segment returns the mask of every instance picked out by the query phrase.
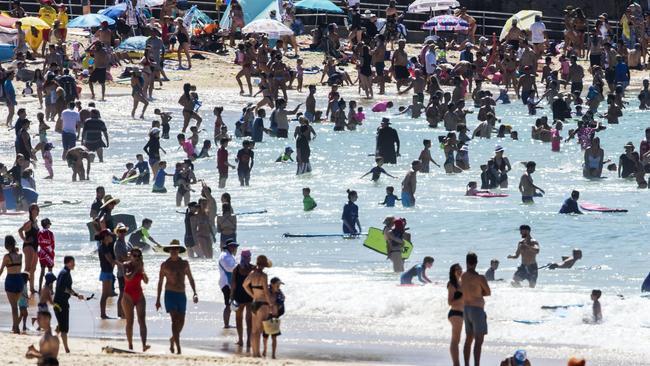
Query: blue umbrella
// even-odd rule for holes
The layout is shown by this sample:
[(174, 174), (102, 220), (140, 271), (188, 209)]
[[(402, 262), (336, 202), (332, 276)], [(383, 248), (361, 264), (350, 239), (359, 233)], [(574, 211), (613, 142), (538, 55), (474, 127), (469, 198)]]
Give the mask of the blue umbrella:
[(343, 13), (343, 10), (339, 8), (339, 7), (329, 0), (303, 0), (298, 2), (293, 5), (297, 8), (308, 10), (313, 10), (319, 12)]
[(106, 21), (110, 25), (115, 24), (115, 20), (107, 16), (99, 14), (87, 14), (78, 17), (69, 22), (67, 26), (69, 28), (86, 28), (99, 27), (102, 22)]
[(110, 7), (107, 8), (99, 11), (99, 14), (115, 19), (119, 18), (120, 16), (126, 12), (127, 3), (121, 3), (120, 4)]
[(117, 49), (127, 51), (141, 51), (145, 50), (146, 46), (146, 42), (148, 39), (148, 37), (142, 36), (135, 36), (127, 39), (121, 42)]

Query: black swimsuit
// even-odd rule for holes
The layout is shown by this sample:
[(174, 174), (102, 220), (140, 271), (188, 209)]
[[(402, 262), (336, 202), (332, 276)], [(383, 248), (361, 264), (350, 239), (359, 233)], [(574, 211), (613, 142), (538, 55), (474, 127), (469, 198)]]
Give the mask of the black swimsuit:
[(25, 232), (25, 239), (23, 245), (23, 249), (26, 247), (31, 247), (36, 251), (38, 250), (38, 246), (37, 235), (39, 231), (38, 226), (33, 222), (31, 222), (31, 227), (29, 231)]

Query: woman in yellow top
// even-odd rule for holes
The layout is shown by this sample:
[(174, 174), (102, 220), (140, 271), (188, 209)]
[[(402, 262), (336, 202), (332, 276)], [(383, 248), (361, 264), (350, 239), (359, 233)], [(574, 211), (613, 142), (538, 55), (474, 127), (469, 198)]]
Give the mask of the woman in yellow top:
[[(42, 2), (41, 6), (38, 13), (41, 20), (42, 20), (51, 27), (56, 20), (57, 16), (57, 11), (48, 3)], [(39, 29), (42, 35), (41, 55), (45, 55), (45, 51), (50, 38), (51, 29)]]
[(58, 40), (61, 44), (65, 43), (67, 36), (67, 26), (69, 19), (67, 12), (66, 6), (62, 3), (58, 8), (58, 12), (56, 17), (56, 21), (58, 24), (56, 31), (56, 36)]

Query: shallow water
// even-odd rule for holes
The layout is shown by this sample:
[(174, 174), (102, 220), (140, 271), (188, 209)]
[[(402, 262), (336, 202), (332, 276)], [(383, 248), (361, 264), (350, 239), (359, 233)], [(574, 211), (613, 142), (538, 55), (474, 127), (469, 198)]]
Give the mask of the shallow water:
[[(329, 342), (386, 340), (396, 347), (427, 348), (429, 343), (446, 343), (449, 334), (445, 285), (450, 264), (463, 261), (468, 249), (478, 253), (481, 272), (493, 257), (502, 260), (496, 277), (509, 280), (519, 262), (505, 258), (515, 250), (521, 224), (529, 224), (541, 246), (540, 265), (555, 261), (578, 246), (585, 255), (573, 270), (553, 271), (541, 270), (537, 289), (512, 289), (505, 283), (496, 284), (486, 306), (490, 327), (487, 344), (536, 346), (539, 357), (565, 357), (557, 354), (558, 347), (587, 351), (592, 357), (613, 358), (610, 350), (617, 349), (622, 360), (646, 350), (650, 329), (649, 300), (638, 296), (640, 285), (648, 271), (648, 190), (638, 190), (634, 181), (621, 180), (609, 173), (608, 179), (592, 182), (581, 177), (582, 152), (576, 143), (563, 144), (561, 153), (551, 153), (549, 144), (530, 141), (530, 126), (535, 122), (520, 103), (496, 107), (499, 118), (519, 131), (520, 141), (505, 139), (477, 140), (470, 142), (471, 171), (452, 176), (432, 167), (433, 173), (418, 175), (417, 206), (411, 209), (381, 207), (387, 185), (395, 186), (397, 194), (411, 160), (418, 158), (425, 137), (435, 142), (444, 129), (430, 130), (424, 121), (401, 117), (392, 119), (402, 142), (402, 156), (397, 165), (384, 167), (399, 180), (383, 176), (378, 184), (358, 178), (373, 166), (375, 130), (382, 115), (371, 114), (357, 132), (333, 133), (331, 124), (315, 125), (318, 136), (312, 144), (312, 175), (295, 177), (295, 165), (274, 163), (287, 144), (295, 147), (293, 140), (266, 139), (255, 147), (255, 161), (250, 188), (240, 188), (233, 171), (227, 185), (236, 213), (268, 209), (268, 214), (239, 216), (238, 241), (256, 254), (266, 253), (275, 263), (269, 274), (280, 276), (286, 283), (288, 321), (300, 321), (293, 329), (308, 343), (319, 343), (324, 332)], [(167, 180), (168, 195), (152, 195), (149, 187), (111, 184), (111, 175), (120, 175), (126, 162), (142, 150), (150, 121), (131, 120), (126, 107), (130, 108), (130, 97), (122, 93), (98, 105), (109, 128), (112, 142), (104, 164), (94, 164), (90, 182), (69, 183), (69, 171), (60, 160), (60, 137), (51, 132), (50, 139), (55, 141), (55, 180), (36, 182), (42, 200), (80, 199), (83, 204), (42, 208), (41, 217), (51, 217), (57, 241), (57, 256), (72, 253), (79, 259), (75, 282), (88, 292), (99, 292), (97, 257), (89, 254), (95, 245), (88, 241), (85, 225), (96, 185), (104, 185), (108, 193), (122, 200), (115, 213), (133, 213), (138, 221), (145, 217), (154, 219), (152, 234), (160, 243), (183, 236), (182, 214), (177, 215), (171, 179)], [(398, 288), (398, 276), (390, 273), (390, 264), (383, 256), (362, 247), (362, 241), (333, 238), (286, 239), (281, 233), (338, 233), (341, 229), (340, 216), (348, 188), (358, 190), (362, 228), (379, 227), (385, 215), (406, 216), (415, 248), (407, 267), (417, 263), (425, 255), (435, 256), (435, 265), (428, 275), (436, 282), (435, 286)], [(463, 197), (466, 182), (479, 180), (480, 167), (492, 154), (495, 143), (504, 146), (511, 163), (509, 197), (488, 199)], [(636, 111), (634, 100), (620, 123), (599, 134), (606, 157), (617, 162), (627, 140), (638, 144), (647, 125), (645, 112)], [(207, 138), (212, 138), (212, 106), (224, 104), (224, 118), (231, 130), (245, 100), (229, 90), (200, 90)], [(150, 112), (157, 106), (175, 112), (170, 140), (163, 142), (170, 172), (183, 155), (173, 138), (178, 131), (180, 111), (176, 106), (177, 92), (157, 91)], [(624, 214), (557, 215), (562, 202), (573, 188), (579, 190), (584, 201), (630, 210)], [(220, 302), (217, 265), (210, 260), (192, 262), (201, 299)], [(535, 183), (548, 192), (533, 205), (522, 205), (516, 187), (523, 168), (519, 161), (536, 160)], [(582, 323), (590, 311), (589, 295), (592, 288), (602, 288), (604, 323), (596, 326)], [(211, 184), (215, 197), (219, 197), (214, 157), (196, 162), (196, 175)], [(0, 162), (9, 163), (13, 158), (12, 132), (1, 132)], [(0, 234), (14, 234), (24, 218), (0, 216)], [(301, 188), (309, 186), (319, 207), (313, 212), (303, 213)], [(149, 275), (154, 278), (163, 256), (146, 256)], [(558, 313), (539, 309), (542, 305), (584, 304)], [(220, 309), (202, 314), (214, 328), (220, 325)], [(435, 145), (431, 152), (436, 162), (443, 162), (442, 152)], [(235, 140), (229, 148), (232, 161), (241, 143)], [(513, 320), (543, 321), (535, 325), (515, 324)], [(146, 295), (154, 295), (155, 280), (145, 288)], [(475, 126), (474, 115), (468, 115), (469, 127)], [(44, 168), (39, 165), (36, 176), (45, 176)], [(360, 98), (344, 93), (345, 100)], [(361, 102), (369, 112), (370, 103)], [(399, 97), (402, 104), (411, 98)]]

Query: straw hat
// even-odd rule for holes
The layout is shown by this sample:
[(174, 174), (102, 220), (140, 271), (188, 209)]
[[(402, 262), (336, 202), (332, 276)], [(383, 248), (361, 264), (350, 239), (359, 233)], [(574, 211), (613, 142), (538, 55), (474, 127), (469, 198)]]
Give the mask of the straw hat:
[(110, 195), (106, 195), (103, 200), (103, 203), (101, 207), (99, 208), (101, 209), (105, 208), (108, 205), (112, 203), (113, 203), (116, 205), (120, 203), (120, 200), (116, 198), (114, 198)]
[(178, 250), (180, 255), (180, 253), (184, 253), (186, 250), (186, 248), (180, 244), (179, 240), (175, 239), (173, 239), (170, 243), (169, 245), (163, 247), (163, 251), (167, 252), (168, 253), (172, 250)]
[(129, 227), (124, 224), (125, 223), (119, 222), (121, 223), (118, 223), (115, 229), (115, 233), (126, 233), (129, 231)]

